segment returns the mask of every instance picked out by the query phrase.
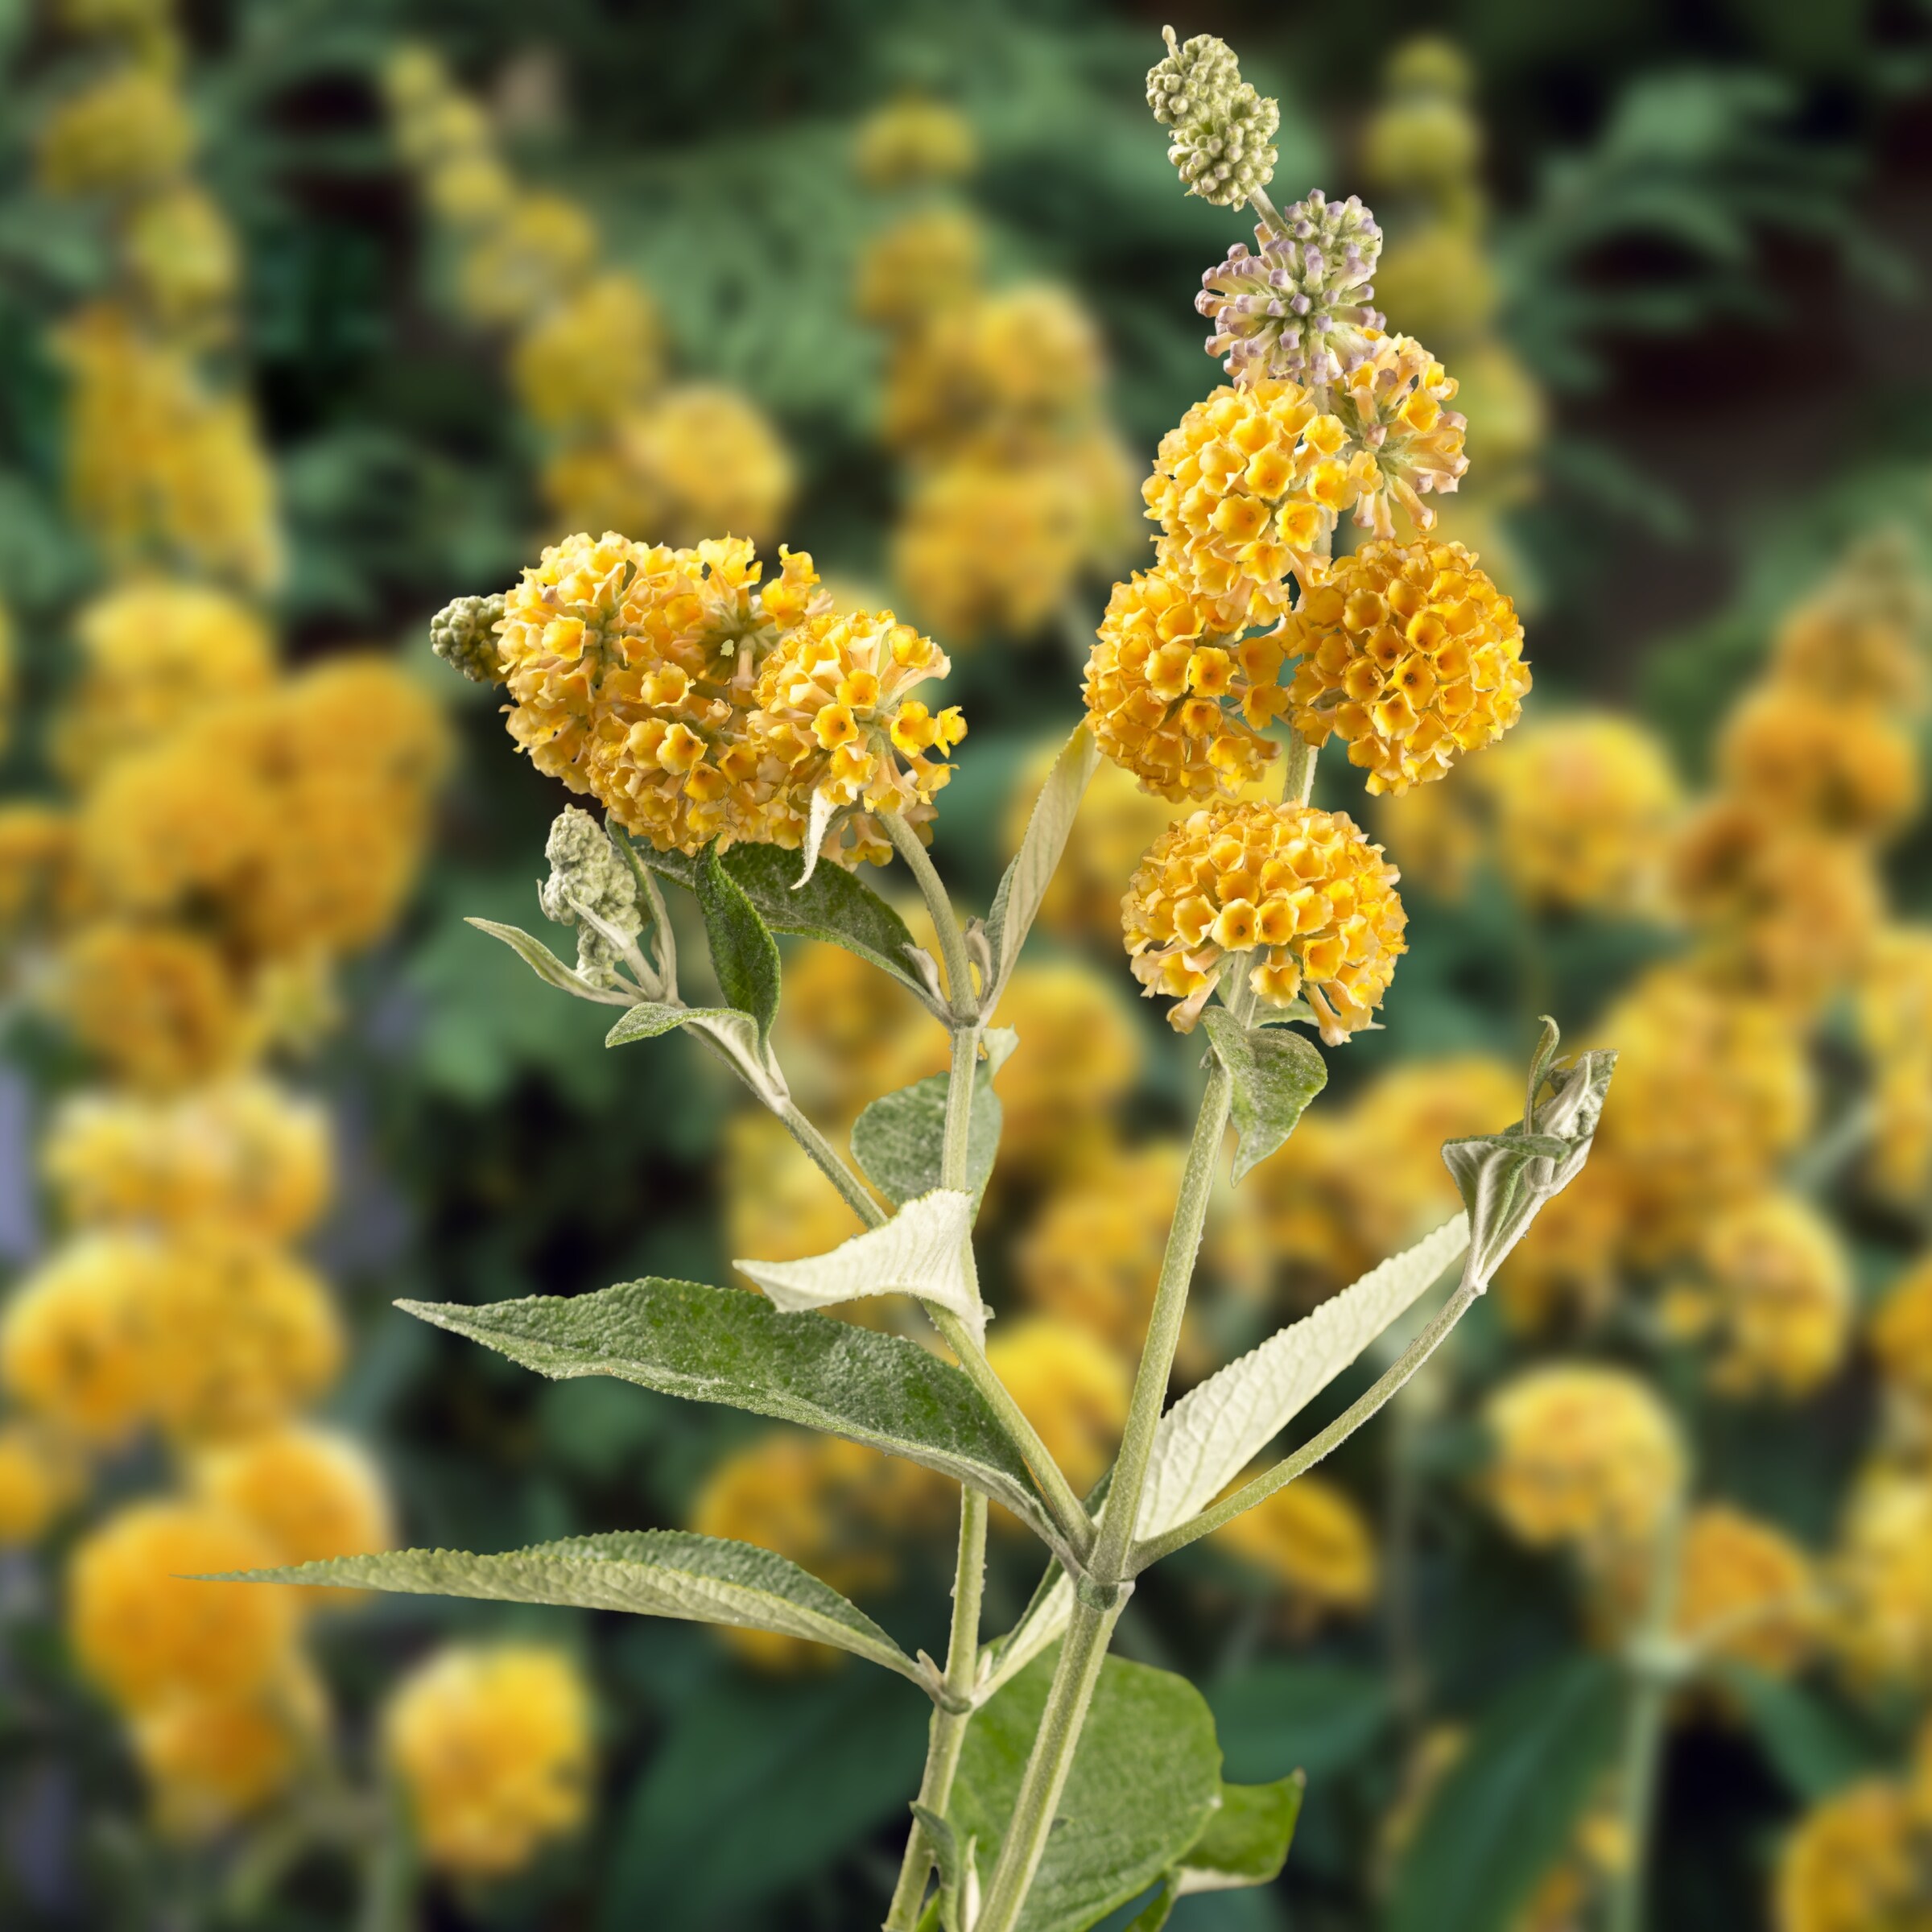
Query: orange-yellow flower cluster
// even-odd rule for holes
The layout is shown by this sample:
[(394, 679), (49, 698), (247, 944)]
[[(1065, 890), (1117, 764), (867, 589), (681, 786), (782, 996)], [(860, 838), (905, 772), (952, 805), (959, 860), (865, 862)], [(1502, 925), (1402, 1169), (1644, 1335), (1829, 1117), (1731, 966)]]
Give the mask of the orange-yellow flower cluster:
[(1397, 874), (1348, 817), (1294, 805), (1216, 805), (1194, 813), (1161, 835), (1136, 873), (1124, 903), (1124, 931), (1134, 972), (1148, 993), (1176, 999), (1168, 1018), (1178, 1031), (1191, 1031), (1233, 956), (1253, 993), (1268, 1005), (1285, 1007), (1303, 999), (1331, 1045), (1372, 1022), (1405, 946), (1406, 916), (1394, 888)]

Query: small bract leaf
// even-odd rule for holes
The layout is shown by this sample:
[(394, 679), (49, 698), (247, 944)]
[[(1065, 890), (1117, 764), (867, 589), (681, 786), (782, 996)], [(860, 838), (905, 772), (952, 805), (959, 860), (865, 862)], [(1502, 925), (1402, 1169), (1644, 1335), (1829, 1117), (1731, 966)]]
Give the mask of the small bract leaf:
[(597, 1608), (771, 1632), (827, 1645), (866, 1658), (924, 1686), (923, 1673), (886, 1633), (843, 1596), (788, 1559), (752, 1545), (677, 1531), (642, 1531), (572, 1538), (494, 1555), (436, 1550), (415, 1550), (339, 1558), (240, 1574), (234, 1580), (363, 1589)]
[(473, 916), (465, 923), (502, 942), (518, 955), (546, 983), (581, 998), (604, 1004), (629, 1006), (634, 997), (617, 989), (595, 985), (582, 977), (549, 949), (541, 940), (515, 927)]
[(964, 1245), (968, 1236), (976, 1203), (972, 1195), (941, 1188), (909, 1201), (886, 1224), (855, 1236), (825, 1255), (791, 1262), (766, 1262), (734, 1257), (733, 1265), (764, 1290), (777, 1307), (789, 1311), (822, 1309), (846, 1301), (894, 1292), (908, 1293), (949, 1311), (978, 1331), (986, 1313), (964, 1266)]
[(802, 873), (792, 889), (795, 892), (808, 886), (815, 872), (825, 836), (837, 811), (828, 789), (822, 786), (811, 795), (807, 828), (803, 838), (803, 865)]
[[(949, 1075), (942, 1074), (927, 1077), (872, 1102), (861, 1114), (852, 1132), (852, 1151), (868, 1179), (896, 1206), (940, 1186)], [(1009, 1029), (989, 1029), (985, 1036), (986, 1055), (976, 1067), (968, 1134), (968, 1185), (976, 1200), (983, 1194), (995, 1164), (1002, 1117), (1000, 1102), (993, 1088), (993, 1078), (1018, 1043), (1018, 1036)]]
[(1203, 1022), (1216, 1055), (1232, 1081), (1232, 1117), (1238, 1135), (1232, 1176), (1237, 1184), (1257, 1162), (1275, 1151), (1292, 1133), (1306, 1108), (1325, 1087), (1327, 1065), (1319, 1052), (1303, 1036), (1282, 1029), (1248, 1027), (1226, 1009), (1215, 1005), (1203, 1014)]
[(1255, 1785), (1221, 1785), (1220, 1807), (1214, 1812), (1201, 1836), (1181, 1860), (1174, 1874), (1175, 1896), (1210, 1891), (1249, 1889), (1273, 1883), (1285, 1865), (1306, 1790), (1306, 1777), (1298, 1771), (1273, 1783)]
[(1046, 779), (1016, 854), (1001, 880), (987, 923), (987, 938), (994, 964), (993, 985), (982, 989), (981, 1011), (993, 1013), (1059, 865), (1083, 797), (1100, 760), (1092, 734), (1084, 722), (1075, 729)]
[(708, 852), (696, 877), (696, 890), (720, 987), (730, 1005), (754, 1018), (761, 1043), (768, 1033), (779, 1004), (782, 977), (779, 955), (771, 932), (746, 894), (724, 869), (714, 848)]
[(713, 1402), (865, 1443), (921, 1463), (997, 1500), (1036, 1528), (1050, 1527), (1024, 1462), (965, 1373), (911, 1342), (820, 1315), (784, 1315), (761, 1297), (738, 1289), (651, 1278), (580, 1297), (523, 1298), (475, 1307), (402, 1302), (407, 1312), (479, 1343), (553, 1379), (606, 1375), (683, 1399)]
[[(904, 949), (914, 943), (910, 931), (894, 908), (842, 865), (819, 865), (801, 885), (799, 854), (774, 845), (752, 843), (735, 844), (719, 860), (724, 871), (737, 884), (772, 931), (834, 943), (876, 966), (918, 993), (921, 985), (907, 964)], [(640, 855), (651, 869), (695, 890), (700, 862), (681, 853), (652, 852)]]
[(788, 1094), (777, 1063), (762, 1039), (755, 1018), (735, 1008), (692, 1008), (644, 1001), (631, 1008), (605, 1035), (607, 1047), (659, 1037), (679, 1027), (691, 1026), (711, 1038), (758, 1097), (770, 1108), (782, 1106)]

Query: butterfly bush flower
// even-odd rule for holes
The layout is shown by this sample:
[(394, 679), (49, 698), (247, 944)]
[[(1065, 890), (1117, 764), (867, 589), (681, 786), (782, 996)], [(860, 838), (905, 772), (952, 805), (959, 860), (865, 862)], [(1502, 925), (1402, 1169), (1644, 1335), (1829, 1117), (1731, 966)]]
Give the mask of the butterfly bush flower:
[(1331, 204), (1319, 191), (1283, 212), (1279, 229), (1265, 219), (1256, 229), (1257, 253), (1236, 242), (1224, 262), (1205, 272), (1195, 307), (1214, 326), (1205, 345), (1209, 355), (1225, 358), (1226, 372), (1235, 382), (1285, 378), (1313, 387), (1339, 379), (1369, 353), (1368, 330), (1381, 331), (1384, 318), (1369, 304), (1374, 294), (1372, 280), (1381, 244), (1381, 229), (1356, 196)]
[(0, 1425), (0, 1550), (19, 1549), (36, 1544), (85, 1492), (85, 1466), (73, 1442), (56, 1429), (37, 1421), (16, 1418)]
[(1366, 770), (1370, 793), (1396, 792), (1443, 774), (1461, 754), (1492, 744), (1515, 723), (1532, 679), (1522, 660), (1522, 632), (1514, 609), (1462, 545), (1375, 543), (1337, 563), (1326, 582), (1311, 590), (1284, 625), (1281, 647), (1299, 660), (1290, 694), (1295, 729), (1317, 746), (1338, 734), (1348, 745), (1350, 761)]
[(320, 1682), (305, 1661), (297, 1657), (271, 1682), (238, 1696), (176, 1699), (133, 1719), (131, 1736), (134, 1753), (151, 1792), (155, 1822), (163, 1835), (178, 1840), (200, 1841), (215, 1837), (279, 1797), (312, 1765), (326, 1744), (328, 1711)]
[(1465, 418), (1445, 406), (1456, 398), (1459, 385), (1418, 341), (1401, 335), (1375, 338), (1370, 353), (1346, 372), (1331, 392), (1355, 457), (1359, 489), (1355, 512), (1356, 522), (1381, 539), (1393, 536), (1393, 511), (1401, 510), (1425, 533), (1434, 525), (1435, 510), (1422, 500), (1424, 493), (1454, 490), (1468, 466), (1463, 450)]
[(200, 935), (166, 925), (113, 920), (89, 924), (64, 947), (55, 1004), (76, 1042), (118, 1076), (148, 1090), (172, 1091), (232, 1067), (246, 1044), (247, 1027), (231, 969), (217, 947)]
[(1775, 1889), (1777, 1932), (1864, 1932), (1865, 1928), (1897, 1926), (1903, 1932), (1926, 1922), (1932, 1901), (1922, 1878), (1928, 1856), (1927, 1831), (1920, 1804), (1905, 1786), (1873, 1777), (1852, 1784), (1821, 1802), (1802, 1818), (1781, 1848)]
[(41, 132), (37, 159), (40, 184), (49, 193), (64, 196), (132, 193), (163, 181), (185, 166), (196, 145), (194, 126), (179, 92), (159, 74), (131, 65), (105, 75), (60, 105)]
[(163, 1262), (152, 1246), (96, 1234), (68, 1244), (21, 1282), (0, 1319), (0, 1383), (12, 1406), (78, 1443), (112, 1447), (130, 1437), (151, 1413), (151, 1377), (145, 1344), (149, 1292), (159, 1280)]
[(1235, 207), (1267, 184), (1278, 155), (1273, 140), (1280, 120), (1278, 104), (1241, 80), (1236, 57), (1225, 42), (1208, 35), (1193, 37), (1183, 45), (1170, 27), (1162, 30), (1169, 52), (1148, 72), (1146, 98), (1157, 121), (1173, 134), (1168, 155), (1191, 193), (1224, 206)]
[(1772, 683), (1740, 705), (1724, 729), (1716, 753), (1719, 776), (1733, 793), (1830, 834), (1877, 840), (1893, 835), (1917, 814), (1922, 799), (1918, 751), (1911, 734), (1895, 724), (1877, 705), (1823, 702), (1810, 691)]
[(1373, 1603), (1379, 1575), (1373, 1532), (1360, 1505), (1340, 1485), (1316, 1476), (1301, 1477), (1215, 1532), (1210, 1545), (1271, 1575), (1289, 1591), (1291, 1608), (1302, 1613), (1361, 1612)]
[(926, 327), (946, 312), (967, 305), (978, 287), (986, 249), (983, 229), (968, 212), (952, 207), (919, 208), (869, 239), (861, 255), (852, 302), (859, 319), (892, 331), (914, 331)]
[(493, 683), (501, 682), (502, 673), (496, 634), (506, 613), (506, 598), (500, 594), (458, 597), (444, 606), (430, 622), (430, 642), (435, 654), (471, 682)]
[(1871, 1336), (1873, 1350), (1887, 1385), (1922, 1422), (1932, 1422), (1932, 1255), (1926, 1255), (1889, 1289), (1872, 1322)]
[(584, 285), (539, 317), (519, 338), (511, 356), (511, 375), (517, 394), (530, 419), (544, 429), (580, 429), (597, 425), (626, 405), (643, 399), (663, 378), (665, 331), (655, 304), (642, 285), (627, 275), (612, 272)]
[(944, 102), (911, 93), (872, 114), (860, 128), (855, 145), (854, 167), (859, 179), (870, 188), (893, 188), (959, 180), (971, 174), (978, 163), (978, 144), (972, 126), (962, 114)]
[(1403, 950), (1406, 916), (1394, 887), (1398, 874), (1347, 815), (1292, 804), (1219, 804), (1194, 813), (1161, 835), (1136, 873), (1123, 904), (1126, 947), (1146, 994), (1175, 999), (1167, 1018), (1177, 1031), (1189, 1032), (1232, 960), (1265, 1005), (1285, 1007), (1304, 999), (1330, 1045), (1371, 1023)]
[(1806, 1552), (1781, 1530), (1727, 1505), (1710, 1505), (1698, 1509), (1687, 1520), (1683, 1537), (1674, 1623), (1677, 1633), (1687, 1642), (1707, 1643), (1714, 1655), (1782, 1678), (1792, 1675), (1807, 1662), (1816, 1646), (1818, 1619), (1803, 1601), (1814, 1583), (1813, 1564)]

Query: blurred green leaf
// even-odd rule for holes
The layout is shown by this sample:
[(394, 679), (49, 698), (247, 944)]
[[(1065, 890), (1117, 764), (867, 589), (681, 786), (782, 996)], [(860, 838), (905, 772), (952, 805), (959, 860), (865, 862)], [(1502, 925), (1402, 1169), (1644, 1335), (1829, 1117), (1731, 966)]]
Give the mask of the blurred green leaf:
[(1719, 1664), (1715, 1675), (1740, 1704), (1752, 1731), (1769, 1759), (1796, 1795), (1810, 1805), (1821, 1802), (1846, 1786), (1885, 1769), (1888, 1753), (1844, 1711), (1818, 1690), (1735, 1662)]
[(1216, 1721), (1227, 1770), (1241, 1777), (1257, 1777), (1286, 1763), (1319, 1781), (1358, 1762), (1385, 1735), (1393, 1707), (1386, 1673), (1341, 1662), (1271, 1659), (1216, 1679), (1203, 1688)]

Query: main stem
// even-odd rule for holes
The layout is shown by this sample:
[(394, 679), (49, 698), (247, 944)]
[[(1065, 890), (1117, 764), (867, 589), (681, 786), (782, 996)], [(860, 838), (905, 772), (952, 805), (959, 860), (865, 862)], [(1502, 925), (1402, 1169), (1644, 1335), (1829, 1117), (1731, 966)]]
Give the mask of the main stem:
[(1653, 1566), (1644, 1625), (1638, 1641), (1638, 1675), (1628, 1716), (1622, 1774), (1622, 1818), (1625, 1862), (1616, 1882), (1608, 1922), (1608, 1932), (1643, 1932), (1647, 1868), (1672, 1682), (1657, 1662), (1670, 1639), (1678, 1596), (1684, 1508), (1682, 1496), (1672, 1497), (1654, 1538)]
[(976, 1932), (1013, 1932), (1042, 1857), (1113, 1633), (1131, 1590), (1129, 1563), (1155, 1434), (1162, 1412), (1232, 1099), (1232, 1079), (1216, 1057), (1204, 1092), (1163, 1259), (1147, 1336), (1100, 1530), (1082, 1580), (1034, 1741)]

